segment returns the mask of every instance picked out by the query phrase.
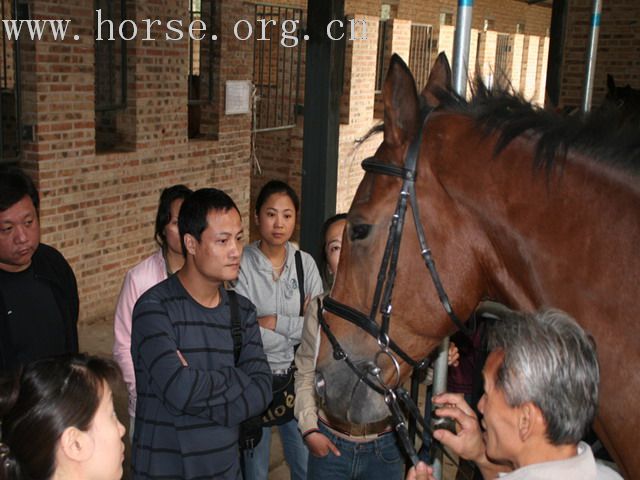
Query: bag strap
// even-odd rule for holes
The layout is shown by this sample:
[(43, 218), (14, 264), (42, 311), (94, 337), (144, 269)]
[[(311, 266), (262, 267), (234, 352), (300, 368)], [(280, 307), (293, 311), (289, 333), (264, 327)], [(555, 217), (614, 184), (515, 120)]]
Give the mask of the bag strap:
[(295, 255), (295, 260), (297, 276), (298, 284), (300, 295), (300, 316), (304, 316), (304, 305), (305, 301), (304, 282), (304, 273), (301, 254), (301, 250), (296, 250)]
[(234, 362), (237, 366), (242, 348), (242, 330), (239, 313), (238, 301), (236, 292), (232, 290), (227, 290), (229, 301), (231, 320), (231, 331), (234, 347)]

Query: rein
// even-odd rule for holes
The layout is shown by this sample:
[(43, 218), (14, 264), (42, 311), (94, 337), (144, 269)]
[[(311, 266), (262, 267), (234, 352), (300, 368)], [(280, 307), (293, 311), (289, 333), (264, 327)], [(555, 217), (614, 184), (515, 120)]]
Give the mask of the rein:
[[(437, 271), (421, 220), (415, 191), (418, 157), (423, 137), (424, 126), (427, 116), (423, 111), (420, 131), (410, 144), (402, 167), (383, 163), (370, 156), (362, 162), (363, 169), (368, 173), (399, 177), (403, 182), (391, 224), (378, 276), (373, 300), (369, 315), (327, 296), (324, 300), (324, 310), (354, 324), (376, 339), (380, 349), (375, 355), (373, 363), (368, 362), (366, 368), (357, 365), (348, 356), (324, 319), (321, 308), (319, 304), (318, 320), (332, 347), (334, 359), (345, 361), (361, 382), (382, 395), (390, 411), (393, 424), (403, 448), (414, 465), (420, 461), (409, 435), (400, 403), (404, 406), (413, 422), (418, 422), (423, 430), (422, 436), (431, 435), (432, 431), (426, 420), (429, 414), (421, 415), (417, 406), (418, 388), (417, 381), (411, 388), (411, 397), (400, 385), (400, 367), (394, 353), (412, 367), (415, 375), (429, 366), (428, 356), (417, 362), (389, 337), (389, 328), (392, 312), (392, 296), (397, 270), (398, 258), (408, 202), (410, 203), (422, 257), (445, 312), (458, 329), (469, 335), (475, 330), (475, 320), (469, 329), (454, 312)], [(384, 381), (378, 359), (382, 356), (388, 357), (394, 366), (395, 378), (390, 384)], [(378, 311), (381, 316), (380, 327), (376, 321)], [(446, 450), (442, 449), (449, 459), (453, 460)]]

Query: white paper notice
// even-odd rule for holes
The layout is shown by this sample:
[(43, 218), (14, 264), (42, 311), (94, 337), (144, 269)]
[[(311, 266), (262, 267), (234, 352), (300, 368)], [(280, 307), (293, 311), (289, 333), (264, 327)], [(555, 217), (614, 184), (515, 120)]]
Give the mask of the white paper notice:
[(225, 97), (225, 115), (246, 114), (250, 112), (250, 101), (252, 86), (252, 82), (245, 80), (226, 80)]

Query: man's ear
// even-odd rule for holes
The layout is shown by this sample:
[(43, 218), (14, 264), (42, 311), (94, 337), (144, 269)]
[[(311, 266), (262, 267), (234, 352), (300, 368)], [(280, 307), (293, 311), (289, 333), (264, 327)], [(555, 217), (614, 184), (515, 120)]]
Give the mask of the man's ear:
[(82, 462), (88, 460), (93, 454), (95, 445), (93, 440), (87, 432), (84, 432), (75, 427), (69, 427), (64, 430), (60, 440), (59, 448), (66, 457), (75, 462)]
[(188, 254), (195, 255), (196, 245), (198, 243), (194, 236), (188, 233), (184, 235), (184, 245)]
[(542, 413), (540, 409), (536, 405), (531, 402), (527, 402), (519, 406), (518, 431), (521, 441), (524, 442), (533, 436), (539, 433), (544, 433), (546, 427)]

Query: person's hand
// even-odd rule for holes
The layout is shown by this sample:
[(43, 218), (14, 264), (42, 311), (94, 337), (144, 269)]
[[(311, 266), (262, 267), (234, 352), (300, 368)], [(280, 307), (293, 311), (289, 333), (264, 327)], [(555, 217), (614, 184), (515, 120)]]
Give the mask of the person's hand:
[(269, 315), (265, 316), (262, 316), (257, 319), (260, 327), (270, 330), (275, 331), (276, 326), (277, 322), (277, 316), (275, 315)]
[(465, 459), (478, 463), (486, 461), (485, 446), (480, 425), (477, 416), (473, 410), (464, 399), (463, 394), (444, 393), (433, 397), (433, 402), (436, 406), (443, 405), (435, 410), (435, 414), (440, 417), (447, 417), (453, 419), (456, 423), (456, 427), (457, 433), (453, 433), (443, 429), (434, 430), (433, 437), (444, 445), (448, 447), (457, 455)]
[(455, 367), (459, 366), (459, 360), (460, 356), (459, 351), (455, 343), (451, 342), (450, 342), (449, 346), (448, 355), (448, 365)]
[(435, 480), (432, 467), (421, 461), (414, 467), (411, 467), (407, 474), (406, 480)]
[(304, 440), (311, 454), (317, 457), (325, 457), (331, 451), (336, 457), (341, 455), (339, 450), (333, 442), (326, 436), (320, 432), (313, 432), (306, 436)]

